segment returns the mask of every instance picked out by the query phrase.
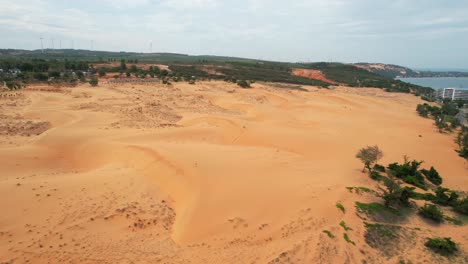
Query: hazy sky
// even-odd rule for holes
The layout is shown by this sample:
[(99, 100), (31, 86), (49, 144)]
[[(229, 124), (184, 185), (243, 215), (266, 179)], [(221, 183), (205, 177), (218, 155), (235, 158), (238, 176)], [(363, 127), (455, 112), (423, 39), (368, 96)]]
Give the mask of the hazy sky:
[(211, 0), (83, 0), (79, 1), (55, 0), (0, 0), (0, 48), (40, 49), (40, 36), (44, 37), (44, 46), (49, 47), (53, 38), (55, 47), (70, 48), (73, 39), (75, 48), (89, 49), (94, 39), (94, 49), (101, 50), (150, 52), (149, 42), (153, 42), (153, 52), (171, 52), (193, 54), (224, 55), (287, 61), (307, 61), (378, 62), (391, 63), (414, 67), (435, 67), (468, 68), (468, 0), (282, 0), (241, 0), (233, 1)]

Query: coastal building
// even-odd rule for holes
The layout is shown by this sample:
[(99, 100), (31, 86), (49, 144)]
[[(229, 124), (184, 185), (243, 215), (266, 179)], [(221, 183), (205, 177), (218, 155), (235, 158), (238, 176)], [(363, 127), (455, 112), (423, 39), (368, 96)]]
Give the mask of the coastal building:
[(468, 100), (468, 89), (454, 88), (443, 88), (435, 91), (435, 97), (439, 98), (444, 99), (448, 98), (452, 100), (458, 100), (463, 99)]

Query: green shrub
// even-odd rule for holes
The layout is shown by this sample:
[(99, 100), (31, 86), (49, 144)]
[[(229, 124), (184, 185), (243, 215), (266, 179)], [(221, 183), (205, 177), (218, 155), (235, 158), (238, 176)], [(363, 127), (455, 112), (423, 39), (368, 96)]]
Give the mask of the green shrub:
[(386, 178), (377, 171), (371, 171), (369, 175), (371, 179), (378, 181), (383, 180), (383, 178)]
[(336, 207), (344, 213), (345, 213), (345, 209), (343, 205), (341, 203), (337, 202), (336, 205)]
[(92, 77), (90, 81), (89, 80), (90, 85), (94, 87), (98, 85), (98, 79), (94, 77)]
[(384, 192), (380, 195), (383, 198), (385, 207), (389, 208), (393, 206), (397, 205), (410, 206), (409, 200), (413, 195), (415, 187), (406, 187), (408, 186), (403, 187), (397, 182), (392, 179), (387, 178), (384, 184), (387, 189), (380, 189)]
[(468, 215), (468, 197), (465, 197), (465, 198), (458, 201), (454, 203), (454, 206), (453, 206), (455, 210), (456, 211), (462, 214), (467, 215)]
[(420, 188), (424, 190), (427, 190), (427, 188), (424, 183), (424, 182), (420, 180), (420, 178), (416, 176), (412, 176), (408, 175), (408, 176), (403, 177), (403, 181), (406, 183), (413, 185)]
[(422, 95), (421, 98), (422, 100), (430, 102), (435, 102), (435, 99), (434, 98)]
[(374, 170), (380, 172), (384, 172), (386, 171), (385, 167), (379, 164), (375, 164), (373, 168)]
[(321, 231), (329, 236), (328, 237), (332, 238), (336, 237), (330, 232), (332, 231), (326, 230)]
[(354, 192), (358, 194), (367, 193), (375, 193), (374, 191), (369, 188), (365, 187), (346, 187), (346, 189), (348, 189), (352, 194), (354, 189)]
[(102, 77), (106, 75), (106, 69), (102, 68), (101, 67), (98, 71), (99, 76), (100, 76)]
[(345, 241), (354, 245), (355, 245), (355, 242), (350, 239), (347, 233), (344, 233), (344, 237)]
[(238, 82), (237, 80), (237, 85), (243, 88), (249, 88), (251, 87), (249, 82), (248, 82), (244, 80), (239, 80)]
[(13, 90), (20, 89), (21, 87), (21, 83), (14, 81), (6, 81), (5, 84), (6, 82), (6, 87), (11, 90)]
[(343, 227), (345, 231), (354, 230), (352, 228), (348, 227), (344, 221), (341, 221), (340, 223), (340, 227), (341, 225)]
[(424, 206), (419, 209), (419, 214), (424, 217), (430, 219), (431, 219), (439, 223), (444, 221), (444, 216), (443, 212), (435, 205), (431, 204), (425, 204)]
[(435, 203), (442, 205), (448, 205), (453, 206), (457, 203), (459, 196), (456, 192), (447, 188), (439, 187), (435, 190), (435, 198), (433, 199)]
[(425, 181), (422, 173), (418, 170), (420, 165), (423, 163), (421, 161), (412, 160), (414, 161), (407, 161), (402, 164), (395, 163), (389, 164), (388, 169), (390, 170), (391, 174), (398, 178), (402, 179), (404, 182), (408, 183), (425, 190), (427, 189)]
[(458, 251), (458, 249), (456, 243), (451, 240), (451, 238), (428, 238), (425, 244), (425, 246), (429, 248), (435, 252), (442, 255), (447, 256), (452, 255)]
[(442, 179), (441, 177), (435, 168), (431, 166), (430, 170), (423, 169), (422, 168), (421, 173), (426, 176), (427, 179), (431, 182), (436, 185), (438, 185), (442, 184)]

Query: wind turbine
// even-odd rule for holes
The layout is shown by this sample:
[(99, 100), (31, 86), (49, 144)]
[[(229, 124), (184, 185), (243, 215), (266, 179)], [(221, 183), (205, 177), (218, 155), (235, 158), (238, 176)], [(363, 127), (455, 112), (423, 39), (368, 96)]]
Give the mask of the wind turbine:
[(94, 40), (91, 40), (91, 52), (93, 49)]
[(41, 44), (41, 48), (42, 54), (44, 53), (43, 44), (43, 37), (40, 37)]
[(150, 42), (150, 53), (152, 53), (152, 44), (153, 44), (151, 40)]

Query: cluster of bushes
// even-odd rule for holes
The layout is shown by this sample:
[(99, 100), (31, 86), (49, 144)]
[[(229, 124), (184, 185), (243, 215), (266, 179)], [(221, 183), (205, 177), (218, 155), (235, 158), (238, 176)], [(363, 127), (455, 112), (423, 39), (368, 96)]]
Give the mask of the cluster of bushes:
[[(384, 183), (385, 189), (381, 188), (381, 196), (383, 199), (386, 207), (399, 206), (408, 206), (410, 198), (429, 201), (442, 206), (451, 206), (456, 211), (462, 214), (468, 215), (468, 197), (461, 198), (457, 192), (440, 186), (444, 180), (433, 166), (428, 170), (418, 168), (423, 163), (420, 161), (408, 161), (406, 157), (404, 164), (395, 163), (389, 164), (387, 168), (375, 163), (383, 156), (383, 152), (376, 146), (368, 147), (360, 149), (356, 157), (361, 160), (369, 171), (369, 176), (373, 179)], [(421, 194), (414, 191), (415, 187), (402, 186), (396, 181), (399, 179), (406, 183), (413, 185), (427, 191), (429, 186), (424, 179), (426, 179), (438, 187), (432, 193)], [(389, 177), (382, 175), (385, 171)]]
[(155, 66), (151, 66), (147, 69), (139, 68), (134, 64), (129, 67), (126, 66), (125, 60), (121, 60), (120, 66), (110, 67), (100, 67), (96, 69), (92, 68), (92, 73), (98, 73), (98, 75), (102, 77), (106, 75), (106, 73), (120, 73), (114, 76), (114, 78), (126, 77), (128, 78), (133, 76), (144, 79), (149, 75), (152, 78), (157, 77), (164, 78), (170, 74), (167, 70), (161, 70)]
[[(356, 202), (356, 207), (360, 212), (364, 212), (368, 214), (383, 214), (389, 210), (394, 210), (399, 214), (400, 207), (411, 207), (410, 199), (416, 199), (429, 201), (433, 203), (428, 203), (418, 209), (418, 214), (423, 217), (434, 221), (440, 223), (445, 220), (461, 223), (459, 220), (446, 216), (437, 204), (443, 206), (451, 206), (457, 212), (468, 216), (468, 195), (461, 199), (459, 193), (449, 189), (439, 186), (435, 189), (434, 194), (430, 193), (421, 194), (416, 192), (414, 187), (403, 186), (399, 183), (399, 179), (405, 182), (421, 187), (427, 188), (423, 175), (431, 182), (436, 185), (442, 184), (443, 179), (433, 166), (428, 170), (419, 168), (422, 162), (414, 160), (409, 162), (406, 157), (404, 164), (392, 163), (386, 168), (376, 163), (384, 154), (377, 146), (360, 149), (356, 157), (360, 159), (365, 165), (369, 172), (370, 177), (383, 183), (384, 188), (380, 187), (380, 194), (377, 194), (385, 201), (383, 205), (379, 203), (365, 204)], [(424, 245), (437, 253), (446, 256), (452, 255), (458, 250), (456, 243), (449, 238), (429, 238)], [(366, 223), (367, 230), (366, 235), (366, 240), (372, 247), (372, 242), (376, 241), (367, 239), (371, 235), (371, 231)], [(384, 229), (379, 235), (388, 235), (383, 233)], [(389, 237), (396, 237), (389, 233)], [(380, 174), (385, 172), (388, 176)], [(384, 219), (388, 219), (387, 215)], [(380, 224), (376, 225), (380, 228)]]
[(183, 65), (170, 65), (169, 68), (173, 73), (175, 76), (181, 78), (185, 80), (189, 80), (193, 78), (191, 77), (195, 77), (198, 79), (221, 79), (224, 77), (219, 75), (211, 74), (201, 69), (196, 66), (190, 65), (191, 66)]
[(419, 167), (423, 162), (414, 160), (412, 161), (407, 161), (402, 164), (396, 163), (389, 164), (388, 167), (389, 173), (397, 178), (402, 179), (406, 183), (413, 185), (422, 189), (427, 190), (426, 182), (420, 170), (419, 172)]
[(206, 65), (181, 65), (175, 64), (168, 66), (174, 76), (178, 76), (186, 80), (196, 75), (197, 79), (212, 79), (223, 80), (235, 83), (244, 88), (249, 88), (247, 79), (251, 83), (255, 81), (279, 82), (326, 87), (329, 85), (325, 82), (298, 76), (291, 75), (291, 68), (282, 63), (268, 63), (236, 62), (225, 62), (229, 66), (223, 65), (210, 65), (218, 74), (213, 74), (206, 71)]
[(420, 116), (434, 119), (437, 126), (441, 132), (444, 130), (450, 130), (450, 128), (456, 128), (461, 126), (459, 120), (455, 117), (459, 112), (459, 104), (456, 102), (448, 100), (444, 100), (441, 106), (432, 106), (426, 103), (422, 104), (418, 104), (416, 110)]
[(89, 63), (85, 61), (77, 61), (65, 59), (64, 60), (52, 59), (49, 60), (33, 58), (34, 59), (6, 59), (0, 60), (0, 68), (6, 71), (12, 69), (18, 69), (24, 72), (47, 72), (52, 70), (57, 71), (64, 71), (68, 70), (75, 71), (81, 70), (82, 71), (86, 71), (89, 67)]
[(62, 83), (75, 84), (80, 80), (84, 82), (85, 81), (83, 71), (88, 71), (90, 65), (85, 61), (75, 61), (66, 59), (62, 60), (53, 59), (47, 60), (34, 58), (30, 59), (20, 58), (22, 59), (6, 59), (0, 60), (0, 67), (3, 71), (0, 75), (0, 81), (5, 81), (7, 85), (10, 89), (15, 89), (20, 88), (23, 84), (37, 82), (44, 82), (49, 81), (53, 83)]
[(460, 148), (456, 151), (460, 154), (458, 155), (468, 160), (468, 127), (462, 127), (457, 137), (456, 141), (459, 147)]
[(289, 68), (281, 69), (277, 68), (253, 67), (233, 65), (230, 67), (220, 67), (216, 69), (226, 77), (231, 79), (244, 80), (264, 81), (269, 82), (280, 82), (296, 84), (308, 85), (324, 87), (328, 87), (329, 84), (321, 81), (298, 76), (292, 75)]
[(457, 137), (456, 141), (459, 147), (457, 151), (460, 156), (468, 160), (468, 128), (462, 125), (459, 120), (456, 116), (459, 112), (464, 106), (467, 102), (466, 100), (455, 100), (457, 101), (444, 100), (441, 106), (432, 106), (426, 103), (418, 105), (416, 109), (417, 112), (420, 116), (434, 119), (435, 124), (438, 128), (440, 132), (447, 131), (461, 127)]

